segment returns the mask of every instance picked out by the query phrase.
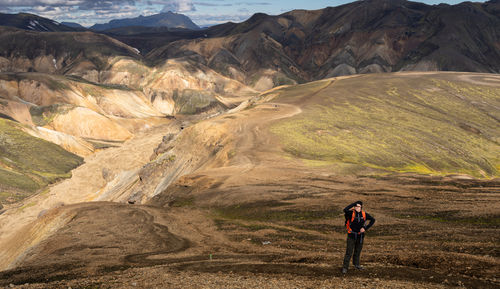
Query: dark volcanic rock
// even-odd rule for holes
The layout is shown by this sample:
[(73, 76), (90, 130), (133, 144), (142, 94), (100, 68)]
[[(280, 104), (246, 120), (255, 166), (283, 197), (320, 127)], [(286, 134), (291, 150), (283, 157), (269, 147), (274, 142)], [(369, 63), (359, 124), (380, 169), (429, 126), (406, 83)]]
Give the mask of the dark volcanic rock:
[(388, 72), (404, 70), (431, 70), (462, 71), (500, 73), (500, 6), (497, 1), (482, 3), (465, 2), (455, 5), (431, 5), (400, 0), (366, 0), (314, 11), (296, 10), (276, 16), (257, 14), (240, 24), (230, 23), (208, 28), (204, 33), (205, 38), (218, 38), (217, 42), (202, 38), (178, 41), (152, 51), (147, 57), (158, 64), (163, 59), (177, 58), (192, 53), (190, 57), (201, 57), (210, 67), (223, 74), (232, 77), (227, 68), (246, 74), (248, 84), (256, 73), (264, 69), (276, 71), (291, 79), (298, 81), (321, 79), (326, 77), (359, 73)]

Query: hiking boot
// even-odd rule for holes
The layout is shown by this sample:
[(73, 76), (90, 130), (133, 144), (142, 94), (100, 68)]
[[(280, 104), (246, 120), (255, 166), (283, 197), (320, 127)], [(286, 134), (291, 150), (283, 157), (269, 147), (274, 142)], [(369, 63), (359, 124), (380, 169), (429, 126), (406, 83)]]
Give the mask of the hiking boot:
[(345, 268), (342, 269), (342, 274), (346, 274), (348, 270)]
[(359, 265), (354, 267), (357, 269), (360, 270), (365, 270), (365, 268), (363, 266)]

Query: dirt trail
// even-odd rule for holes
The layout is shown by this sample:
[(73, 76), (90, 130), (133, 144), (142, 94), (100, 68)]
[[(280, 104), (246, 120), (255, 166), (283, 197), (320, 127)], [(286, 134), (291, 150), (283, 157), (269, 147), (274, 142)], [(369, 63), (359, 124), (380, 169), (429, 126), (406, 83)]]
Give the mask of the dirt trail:
[(242, 121), (239, 124), (237, 132), (241, 137), (236, 145), (238, 158), (235, 160), (234, 165), (245, 168), (244, 172), (253, 168), (260, 163), (259, 158), (255, 154), (260, 150), (257, 148), (261, 148), (264, 146), (269, 146), (270, 139), (262, 136), (265, 133), (260, 129), (266, 126), (269, 122), (293, 116), (302, 112), (300, 108), (294, 105), (278, 103), (267, 103), (260, 105), (255, 109), (258, 113), (258, 117), (246, 118)]
[[(51, 187), (49, 192), (37, 195), (23, 201), (22, 203), (8, 209), (0, 217), (0, 248), (4, 248), (11, 237), (23, 227), (36, 219), (42, 211), (63, 205), (72, 204), (89, 201), (93, 201), (97, 196), (95, 193), (107, 183), (103, 176), (103, 169), (105, 168), (112, 174), (116, 174), (122, 171), (134, 170), (139, 168), (148, 162), (150, 157), (154, 150), (162, 140), (163, 136), (170, 132), (178, 131), (177, 123), (171, 122), (138, 133), (135, 137), (127, 141), (120, 146), (106, 149), (87, 157), (83, 165), (72, 171), (72, 178), (63, 181)], [(0, 261), (0, 268), (7, 265)], [(5, 252), (0, 249), (0, 256)]]

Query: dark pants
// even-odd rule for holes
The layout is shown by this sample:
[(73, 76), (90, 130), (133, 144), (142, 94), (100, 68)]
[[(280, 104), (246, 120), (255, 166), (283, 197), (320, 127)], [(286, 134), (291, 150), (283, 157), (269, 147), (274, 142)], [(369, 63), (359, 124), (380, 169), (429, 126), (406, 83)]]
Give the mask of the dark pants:
[(343, 268), (348, 269), (349, 265), (349, 261), (353, 255), (353, 261), (354, 266), (359, 266), (360, 264), (360, 257), (363, 245), (363, 242), (364, 236), (360, 234), (354, 237), (348, 235), (347, 240), (347, 246), (345, 255), (343, 263)]

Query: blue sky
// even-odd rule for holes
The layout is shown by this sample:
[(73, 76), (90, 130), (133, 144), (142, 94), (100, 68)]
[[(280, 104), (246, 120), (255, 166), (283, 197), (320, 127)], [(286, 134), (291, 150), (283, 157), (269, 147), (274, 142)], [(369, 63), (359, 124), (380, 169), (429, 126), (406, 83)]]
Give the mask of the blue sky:
[[(255, 13), (260, 12), (274, 15), (295, 9), (319, 9), (329, 6), (337, 6), (354, 1), (342, 0), (0, 0), (0, 12), (9, 13), (28, 12), (59, 21), (68, 21), (80, 23), (85, 26), (89, 26), (95, 23), (104, 23), (114, 19), (129, 18), (141, 15), (145, 16), (169, 10), (187, 15), (198, 25), (203, 26), (222, 23), (230, 21), (235, 22), (240, 22), (245, 20)], [(463, 1), (447, 0), (440, 1), (430, 0), (420, 1), (431, 5), (442, 3), (455, 4)]]

